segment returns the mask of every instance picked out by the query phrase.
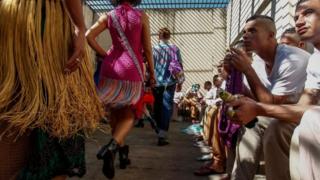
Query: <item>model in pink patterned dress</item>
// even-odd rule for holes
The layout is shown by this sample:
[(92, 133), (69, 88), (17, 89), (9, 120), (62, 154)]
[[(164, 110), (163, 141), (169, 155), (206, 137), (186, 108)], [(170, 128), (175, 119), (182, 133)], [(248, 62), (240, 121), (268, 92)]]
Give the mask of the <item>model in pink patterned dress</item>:
[(142, 23), (141, 21), (142, 11), (135, 9), (128, 3), (124, 3), (115, 8), (115, 13), (124, 32), (138, 60), (138, 68), (134, 63), (133, 59), (126, 48), (122, 43), (122, 39), (114, 25), (114, 23), (109, 12), (107, 15), (107, 21), (105, 22), (110, 32), (112, 40), (112, 46), (107, 53), (102, 64), (100, 75), (100, 79), (98, 87), (101, 99), (107, 105), (114, 107), (129, 105), (135, 105), (141, 96), (143, 79), (140, 76), (137, 68), (143, 69), (142, 65), (143, 61), (142, 52), (143, 54), (142, 35)]
[[(101, 148), (97, 155), (98, 159), (104, 160), (103, 172), (109, 178), (114, 177), (114, 158), (117, 151), (119, 151), (120, 164), (120, 168), (124, 168), (131, 162), (128, 158), (128, 146), (124, 146), (124, 140), (131, 129), (133, 125), (135, 117), (135, 106), (141, 98), (144, 80), (143, 67), (143, 53), (149, 65), (149, 69), (151, 76), (151, 83), (155, 84), (151, 44), (151, 40), (148, 17), (144, 12), (133, 7), (135, 5), (139, 4), (140, 0), (112, 0), (111, 3), (116, 6), (114, 10), (102, 16), (87, 32), (87, 38), (89, 43), (99, 56), (103, 56), (104, 60), (102, 64), (98, 86), (98, 90), (102, 101), (110, 111), (110, 117), (113, 137), (109, 143)], [(106, 52), (95, 40), (98, 35), (106, 29), (109, 29), (112, 40), (112, 47)], [(119, 32), (123, 32), (127, 38), (122, 37)], [(128, 47), (124, 44), (130, 44), (132, 51)]]

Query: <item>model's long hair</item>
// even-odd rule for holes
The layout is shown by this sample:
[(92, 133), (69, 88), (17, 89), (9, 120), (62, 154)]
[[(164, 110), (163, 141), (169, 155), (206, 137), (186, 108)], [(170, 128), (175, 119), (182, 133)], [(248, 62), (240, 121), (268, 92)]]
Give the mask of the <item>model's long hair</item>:
[(69, 18), (68, 14), (62, 1), (22, 0), (2, 0), (0, 3), (0, 50), (1, 54), (0, 67), (0, 123), (8, 124), (5, 133), (9, 133), (18, 130), (19, 135), (30, 129), (36, 128), (40, 128), (46, 131), (51, 135), (62, 138), (71, 136), (81, 130), (91, 130), (97, 127), (99, 121), (104, 113), (98, 97), (95, 91), (95, 86), (92, 80), (93, 74), (93, 65), (87, 51), (78, 70), (70, 75), (66, 75), (62, 72), (72, 50), (73, 27)]

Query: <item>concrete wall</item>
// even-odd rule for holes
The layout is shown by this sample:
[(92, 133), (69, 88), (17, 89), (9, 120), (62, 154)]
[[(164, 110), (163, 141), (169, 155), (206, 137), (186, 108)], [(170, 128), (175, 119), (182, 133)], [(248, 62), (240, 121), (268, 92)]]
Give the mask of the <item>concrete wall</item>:
[(186, 77), (186, 81), (183, 88), (185, 89), (189, 87), (193, 84), (198, 83), (202, 86), (206, 80), (212, 81), (212, 77), (216, 72), (216, 66), (219, 61), (223, 59), (225, 53), (226, 35), (226, 13), (225, 9), (211, 9), (209, 10), (201, 9), (199, 10), (150, 10), (146, 11), (150, 18), (152, 39), (152, 43), (155, 44), (158, 42), (158, 30), (163, 27), (168, 27), (172, 32), (171, 42), (175, 44), (180, 48)]
[(230, 0), (227, 10), (227, 44), (231, 44), (240, 38), (240, 34), (245, 24), (245, 20), (253, 14), (257, 14), (268, 15), (274, 18), (276, 24), (277, 30), (277, 37), (281, 37), (280, 36), (284, 30), (290, 27), (293, 27), (294, 25), (293, 17), (294, 15), (295, 6), (298, 0)]
[[(87, 5), (83, 5), (84, 19), (85, 19), (86, 27), (89, 28), (98, 20), (99, 16), (99, 15), (93, 12)], [(97, 40), (100, 45), (106, 50), (110, 47), (112, 42), (111, 39), (109, 32), (110, 31), (105, 31), (97, 37)], [(92, 59), (95, 63), (95, 52), (90, 48)]]
[[(185, 89), (189, 87), (194, 83), (204, 84), (204, 82), (208, 80), (212, 81), (213, 75), (217, 72), (216, 67), (219, 61), (223, 59), (225, 53), (226, 35), (226, 13), (225, 9), (201, 9), (197, 10), (148, 10), (145, 12), (149, 15), (152, 37), (152, 44), (156, 44), (158, 41), (157, 33), (160, 28), (167, 27), (173, 32), (171, 42), (175, 44), (180, 48), (186, 75), (186, 81), (183, 88)], [(108, 31), (104, 31), (98, 38), (98, 41), (106, 51), (111, 46), (111, 39)], [(87, 7), (85, 7), (85, 15), (87, 26), (88, 28), (100, 17), (96, 14), (92, 14), (92, 11)]]
[[(84, 5), (83, 10), (84, 8), (84, 15), (87, 28), (89, 28), (98, 20), (99, 16), (98, 14), (94, 13), (93, 12), (87, 5)], [(97, 39), (97, 40), (102, 47), (107, 50), (111, 45), (111, 38), (109, 32), (110, 31), (104, 31)]]

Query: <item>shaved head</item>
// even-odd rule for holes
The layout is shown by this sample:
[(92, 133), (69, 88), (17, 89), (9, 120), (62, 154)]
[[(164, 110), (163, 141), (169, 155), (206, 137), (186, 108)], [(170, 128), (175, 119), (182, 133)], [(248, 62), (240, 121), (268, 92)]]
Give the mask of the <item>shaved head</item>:
[(246, 51), (249, 52), (254, 52), (258, 54), (258, 56), (260, 52), (263, 52), (267, 50), (265, 49), (273, 48), (277, 45), (276, 34), (276, 29), (274, 21), (271, 17), (263, 15), (255, 15), (247, 19), (247, 20), (244, 28), (242, 33)]
[(295, 28), (289, 28), (285, 30), (281, 36), (281, 38), (288, 38), (293, 40), (297, 42), (301, 41), (301, 39), (299, 35), (296, 31)]
[(275, 38), (276, 36), (276, 32), (277, 32), (274, 20), (271, 17), (263, 15), (255, 15), (253, 16), (248, 19), (247, 19), (246, 23), (250, 22), (251, 21), (255, 21), (258, 25), (263, 27), (266, 30), (273, 33)]
[(285, 30), (281, 36), (280, 41), (281, 44), (285, 44), (298, 47), (302, 49), (305, 49), (306, 47), (305, 43), (302, 40), (301, 42), (301, 37), (299, 35), (296, 31), (295, 28), (289, 28)]

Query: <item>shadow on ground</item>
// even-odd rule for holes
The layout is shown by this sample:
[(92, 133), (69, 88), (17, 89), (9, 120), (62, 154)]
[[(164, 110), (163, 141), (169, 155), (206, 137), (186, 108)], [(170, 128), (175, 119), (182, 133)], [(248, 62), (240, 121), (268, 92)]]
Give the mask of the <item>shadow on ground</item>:
[[(155, 133), (148, 124), (143, 128), (134, 128), (127, 140), (127, 144), (130, 145), (130, 157), (132, 164), (125, 170), (119, 169), (119, 163), (117, 158), (116, 165), (116, 173), (115, 180), (219, 180), (222, 176), (197, 177), (193, 175), (193, 171), (201, 166), (203, 164), (194, 160), (201, 155), (199, 149), (192, 146), (192, 137), (181, 133), (180, 130), (188, 126), (188, 124), (183, 122), (173, 122), (171, 124), (169, 136), (170, 143), (168, 146), (160, 147), (156, 145), (157, 141), (157, 137)], [(102, 162), (97, 160), (95, 155), (100, 146), (109, 141), (111, 135), (106, 135), (102, 133), (96, 133), (93, 138), (88, 140), (86, 146), (87, 175), (81, 179), (88, 180), (101, 180), (106, 179), (103, 175), (101, 170), (102, 168)], [(71, 180), (75, 180), (79, 178), (71, 178)]]

